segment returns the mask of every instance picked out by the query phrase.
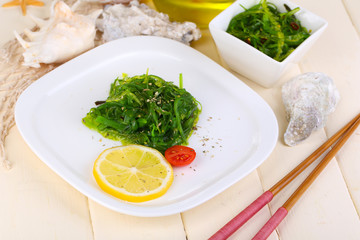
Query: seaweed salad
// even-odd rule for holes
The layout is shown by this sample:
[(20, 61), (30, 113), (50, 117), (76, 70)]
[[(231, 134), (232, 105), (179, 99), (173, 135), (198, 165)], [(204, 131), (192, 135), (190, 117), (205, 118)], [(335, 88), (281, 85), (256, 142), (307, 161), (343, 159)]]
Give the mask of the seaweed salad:
[(124, 144), (138, 144), (148, 146), (156, 149), (163, 153), (168, 148), (174, 145), (186, 144), (198, 119), (201, 110), (200, 103), (188, 92), (183, 88), (182, 77), (180, 73), (179, 82), (179, 87), (170, 82), (166, 81), (160, 77), (146, 73), (146, 74), (130, 77), (125, 74), (120, 78), (116, 78), (110, 87), (109, 95), (106, 101), (99, 101), (95, 103), (99, 106), (92, 108), (82, 120), (85, 125), (91, 129), (95, 130), (107, 138), (120, 141)]
[(302, 26), (300, 21), (293, 15), (301, 9), (298, 7), (291, 10), (285, 3), (284, 6), (287, 11), (283, 13), (279, 12), (275, 5), (265, 0), (260, 0), (259, 3), (248, 9), (242, 6), (245, 11), (240, 13), (232, 18), (226, 31), (230, 34), (240, 39), (254, 47), (275, 60), (281, 62), (298, 46), (310, 36), (308, 30)]

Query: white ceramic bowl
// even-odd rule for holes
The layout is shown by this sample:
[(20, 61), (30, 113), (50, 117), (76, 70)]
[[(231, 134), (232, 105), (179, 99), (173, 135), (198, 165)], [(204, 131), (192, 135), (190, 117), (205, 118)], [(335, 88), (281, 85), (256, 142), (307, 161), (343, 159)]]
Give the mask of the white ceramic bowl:
[[(281, 63), (275, 60), (248, 44), (226, 32), (229, 23), (232, 18), (239, 13), (244, 11), (240, 4), (246, 8), (249, 8), (259, 3), (260, 0), (238, 0), (218, 15), (210, 22), (209, 27), (212, 36), (220, 54), (229, 67), (233, 70), (266, 88), (272, 87), (288, 69), (290, 63), (297, 63), (301, 58), (319, 37), (327, 26), (327, 21), (301, 7), (299, 11), (295, 15), (308, 30), (311, 30), (311, 35), (302, 43), (285, 59)], [(298, 7), (298, 5), (285, 0), (267, 0), (276, 5), (280, 12), (286, 12), (284, 5), (285, 3), (292, 9)]]

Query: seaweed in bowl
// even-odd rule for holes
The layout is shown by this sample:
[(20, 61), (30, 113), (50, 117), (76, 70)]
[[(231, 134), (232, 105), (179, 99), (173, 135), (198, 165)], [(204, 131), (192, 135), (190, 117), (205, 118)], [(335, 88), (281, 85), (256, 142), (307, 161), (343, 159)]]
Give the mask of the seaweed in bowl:
[(254, 47), (275, 60), (282, 61), (290, 54), (304, 41), (310, 36), (309, 31), (304, 27), (294, 14), (300, 10), (299, 7), (292, 9), (286, 4), (283, 5), (287, 11), (283, 13), (279, 11), (276, 5), (265, 0), (261, 0), (259, 3), (248, 9), (242, 6), (245, 10), (232, 18), (226, 31), (228, 33), (238, 38)]
[[(282, 76), (284, 76), (293, 65), (297, 63), (319, 38), (328, 25), (327, 21), (304, 8), (287, 0), (238, 0), (229, 7), (223, 11), (212, 20), (209, 25), (209, 29), (221, 57), (229, 68), (264, 87), (269, 88), (274, 86)], [(260, 8), (266, 4), (267, 14), (262, 15), (261, 19), (255, 20), (252, 26), (255, 34), (264, 34), (264, 28), (272, 33), (266, 37), (249, 35), (254, 38), (242, 40), (227, 32), (231, 21), (235, 17), (248, 9)], [(283, 24), (288, 24), (286, 29), (290, 32), (277, 32), (282, 27), (278, 25), (271, 26), (276, 18), (273, 12), (276, 8), (284, 20)], [(260, 43), (265, 44), (267, 51), (281, 49), (280, 53), (276, 52), (274, 56), (278, 55), (278, 61), (252, 46)], [(258, 32), (254, 31), (257, 26)], [(299, 30), (304, 32), (299, 34)], [(259, 9), (258, 12), (264, 11)], [(300, 40), (303, 40), (300, 44)]]

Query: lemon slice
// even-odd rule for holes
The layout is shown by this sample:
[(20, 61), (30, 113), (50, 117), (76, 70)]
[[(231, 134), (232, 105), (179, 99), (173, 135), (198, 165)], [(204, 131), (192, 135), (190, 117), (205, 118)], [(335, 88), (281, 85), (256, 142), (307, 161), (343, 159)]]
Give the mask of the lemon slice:
[(166, 193), (173, 181), (173, 169), (161, 153), (154, 149), (140, 145), (128, 145), (126, 146), (120, 146), (104, 150), (95, 161), (93, 171), (95, 179), (101, 189), (110, 194), (123, 200), (131, 202), (142, 202), (154, 199), (159, 197)]

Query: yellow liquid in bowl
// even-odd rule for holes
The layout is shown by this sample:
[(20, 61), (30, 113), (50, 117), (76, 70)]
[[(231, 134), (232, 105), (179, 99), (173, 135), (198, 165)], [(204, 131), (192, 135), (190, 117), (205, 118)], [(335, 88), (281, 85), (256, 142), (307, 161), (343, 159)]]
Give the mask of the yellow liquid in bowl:
[(153, 0), (153, 2), (158, 11), (168, 14), (171, 20), (180, 22), (189, 21), (194, 22), (201, 28), (207, 28), (210, 21), (217, 15), (226, 8), (230, 6), (235, 0)]

